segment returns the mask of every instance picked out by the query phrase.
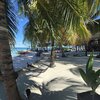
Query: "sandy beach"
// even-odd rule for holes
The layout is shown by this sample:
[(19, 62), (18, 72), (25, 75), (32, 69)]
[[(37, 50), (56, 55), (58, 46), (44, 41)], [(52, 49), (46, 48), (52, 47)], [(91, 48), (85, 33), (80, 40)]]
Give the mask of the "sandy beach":
[[(58, 57), (55, 62), (55, 65), (57, 65), (53, 68), (48, 67), (49, 64), (48, 57), (36, 58), (34, 57), (35, 55), (31, 53), (28, 54), (23, 56), (18, 58), (19, 57), (12, 59), (16, 62), (14, 62), (15, 70), (17, 71), (21, 69), (22, 69), (17, 80), (18, 89), (19, 89), (21, 97), (25, 100), (26, 100), (25, 95), (25, 91), (28, 87), (30, 89), (32, 93), (31, 94), (31, 100), (77, 100), (77, 93), (80, 93), (86, 91), (91, 90), (91, 88), (87, 87), (85, 83), (81, 77), (79, 73), (78, 68), (82, 68), (85, 69), (85, 66), (88, 59), (89, 58), (84, 56), (80, 57), (75, 57), (71, 56), (63, 58), (62, 57)], [(96, 70), (100, 68), (100, 59), (95, 58), (94, 61), (94, 69)], [(27, 62), (31, 64), (34, 62), (34, 58), (36, 61), (37, 59), (40, 60), (39, 62), (34, 64), (34, 67), (25, 67), (27, 66)], [(100, 86), (99, 86), (96, 91), (99, 95), (100, 93)], [(1, 100), (5, 100), (7, 99), (1, 99), (1, 97), (0, 98)], [(20, 60), (21, 59), (23, 60)]]
[(33, 52), (31, 51), (25, 54), (20, 55), (15, 57), (13, 57), (13, 67), (15, 71), (18, 71), (19, 70), (27, 67), (27, 63), (31, 64), (35, 62), (41, 58), (35, 56), (36, 52)]

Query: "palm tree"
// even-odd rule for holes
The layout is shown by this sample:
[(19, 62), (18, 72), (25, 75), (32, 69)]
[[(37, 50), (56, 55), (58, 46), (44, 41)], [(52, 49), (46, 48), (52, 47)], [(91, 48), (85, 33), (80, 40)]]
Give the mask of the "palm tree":
[[(56, 33), (59, 33), (59, 29), (63, 26), (65, 28), (66, 32), (66, 34), (68, 34), (68, 41), (72, 41), (71, 40), (69, 37), (70, 36), (75, 36), (72, 34), (77, 34), (76, 36), (83, 38), (83, 36), (86, 40), (87, 36), (86, 38), (87, 35), (90, 39), (90, 33), (87, 29), (86, 24), (89, 22), (93, 22), (92, 20), (92, 16), (94, 16), (97, 11), (97, 9), (100, 4), (99, 0), (39, 0), (29, 1), (29, 3), (28, 4), (28, 0), (22, 0), (24, 5), (24, 7), (28, 6), (28, 10), (26, 11), (30, 11), (34, 16), (34, 12), (37, 13), (38, 18), (42, 19), (41, 20), (41, 24), (44, 20), (46, 26), (47, 24), (48, 32), (50, 35), (52, 45), (51, 56), (51, 62), (50, 66), (52, 66), (54, 61), (54, 56), (52, 56), (54, 51), (54, 43), (56, 39)], [(84, 42), (88, 42), (87, 40)], [(76, 40), (72, 39), (75, 40), (71, 42), (73, 42)]]
[[(10, 47), (9, 43), (12, 43), (9, 41), (13, 39), (11, 38), (15, 35), (13, 34), (12, 34), (8, 31), (8, 27), (9, 27), (7, 23), (6, 9), (8, 8), (7, 4), (8, 2), (3, 1), (5, 0), (0, 0), (0, 68), (2, 75), (4, 84), (5, 84), (6, 91), (8, 98), (8, 100), (20, 100), (20, 98), (17, 87), (16, 80), (14, 74), (14, 72), (13, 67), (11, 54)], [(11, 22), (10, 24), (12, 23), (13, 24), (11, 19), (9, 19), (11, 17), (8, 16), (9, 18), (8, 18), (9, 22)], [(12, 12), (10, 13), (13, 15)], [(13, 30), (13, 28), (12, 26), (14, 25), (11, 26)], [(8, 10), (7, 11), (8, 13)], [(13, 16), (12, 17), (14, 18)]]
[[(53, 60), (54, 55), (53, 57), (54, 51), (54, 39), (53, 34), (55, 30), (54, 31), (53, 24), (54, 24), (52, 18), (51, 17), (45, 9), (44, 4), (46, 7), (45, 3), (48, 3), (45, 1), (38, 1), (37, 2), (36, 7), (37, 5), (38, 9), (35, 9), (31, 7), (28, 6), (27, 3), (24, 2), (23, 3), (26, 9), (26, 11), (28, 11), (29, 17), (31, 15), (31, 17), (33, 13), (34, 15), (34, 11), (36, 10), (37, 14), (36, 16), (38, 16), (37, 19), (38, 21), (35, 22), (37, 23), (40, 30), (41, 30), (42, 27), (42, 31), (44, 32), (42, 32), (43, 34), (47, 33), (46, 30), (48, 30), (48, 33), (51, 39), (49, 40), (53, 42), (50, 43), (52, 43), (51, 58), (51, 62), (50, 66), (54, 65), (53, 64), (54, 58)], [(52, 8), (50, 7), (55, 7), (54, 4), (56, 4), (56, 2), (51, 2), (51, 4), (47, 6), (49, 6), (48, 8), (49, 8), (53, 9), (54, 11), (54, 8)], [(40, 40), (42, 39), (42, 43), (41, 41), (42, 44), (44, 39), (38, 37), (40, 35), (36, 34), (39, 35), (36, 37)], [(51, 13), (52, 16), (54, 12), (52, 14), (52, 12), (48, 12)], [(34, 3), (36, 3), (36, 1), (32, 3), (36, 4)], [(55, 13), (56, 13), (56, 9), (55, 9)], [(34, 10), (33, 12), (32, 9), (34, 9)], [(50, 5), (52, 5), (53, 3), (53, 6)], [(37, 10), (40, 9), (42, 10)], [(32, 13), (30, 14), (31, 11)], [(42, 35), (45, 36), (47, 35)], [(27, 2), (27, 0), (25, 1)], [(52, 23), (51, 21), (52, 19)], [(27, 9), (28, 7), (28, 10)], [(38, 11), (40, 12), (37, 12)]]
[[(37, 43), (40, 44), (41, 47), (44, 47), (46, 42), (48, 41), (48, 34), (45, 26), (44, 29), (40, 26), (42, 26), (41, 23), (40, 24), (38, 20), (38, 22), (39, 24), (36, 24), (33, 19), (34, 18), (29, 17), (29, 22), (27, 24), (25, 29), (24, 40), (25, 41), (31, 42), (31, 44), (33, 44), (37, 45)], [(34, 23), (33, 24), (33, 22), (34, 22)]]

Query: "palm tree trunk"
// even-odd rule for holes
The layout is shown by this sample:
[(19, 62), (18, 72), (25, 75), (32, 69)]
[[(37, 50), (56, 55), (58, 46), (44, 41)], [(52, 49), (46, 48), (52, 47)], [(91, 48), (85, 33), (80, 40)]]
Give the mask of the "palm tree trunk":
[(78, 46), (76, 44), (75, 49), (76, 47), (76, 53), (78, 50)]
[(87, 49), (87, 45), (88, 46), (86, 42), (85, 44), (85, 55), (86, 57), (88, 53)]
[(54, 67), (55, 66), (54, 63), (55, 57), (54, 44), (54, 39), (53, 37), (52, 42), (51, 46), (52, 46), (50, 58), (50, 67)]
[(3, 81), (5, 85), (6, 91), (6, 95), (8, 96), (8, 100), (21, 100), (18, 92), (16, 81), (14, 74), (14, 72), (13, 67), (11, 54), (10, 49), (8, 38), (8, 34), (9, 34), (7, 29), (6, 26), (7, 28), (7, 23), (5, 9), (5, 0), (0, 0), (0, 67), (2, 75)]
[(31, 45), (30, 49), (33, 50), (33, 45), (31, 40)]
[(8, 100), (21, 100), (18, 92), (16, 81), (14, 74), (13, 66), (12, 61), (10, 49), (9, 44), (9, 42), (7, 37), (7, 33), (6, 35), (5, 31), (1, 31), (0, 29), (0, 63), (1, 71), (4, 82), (6, 88), (6, 92), (8, 97)]
[(62, 54), (62, 57), (66, 57), (64, 51), (63, 47), (62, 46), (61, 44), (60, 46)]

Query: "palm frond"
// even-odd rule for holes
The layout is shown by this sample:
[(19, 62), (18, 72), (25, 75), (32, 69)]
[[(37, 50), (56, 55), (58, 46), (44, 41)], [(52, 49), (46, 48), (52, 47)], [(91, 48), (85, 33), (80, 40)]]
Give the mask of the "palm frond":
[(8, 26), (9, 36), (8, 34), (9, 38), (10, 45), (14, 45), (15, 43), (15, 34), (17, 31), (17, 27), (16, 14), (14, 12), (14, 8), (13, 4), (10, 0), (6, 0), (5, 4), (6, 2), (6, 8), (7, 20)]
[[(27, 0), (22, 0), (23, 2), (24, 8), (28, 13), (30, 21), (32, 22), (30, 15), (33, 19), (33, 24), (35, 20), (37, 30), (42, 30), (42, 32), (43, 34), (48, 33), (50, 37), (55, 38), (55, 39), (58, 38), (60, 34), (57, 33), (61, 33), (62, 35), (62, 32), (59, 32), (59, 31), (63, 26), (66, 32), (64, 33), (67, 34), (67, 39), (69, 43), (71, 43), (73, 39), (73, 37), (75, 38), (72, 44), (78, 44), (78, 42), (84, 42), (88, 42), (91, 37), (91, 34), (89, 30), (87, 29), (86, 24), (90, 22), (94, 22), (92, 18), (95, 14), (97, 14), (99, 3), (100, 5), (99, 0), (65, 0), (33, 0), (30, 2)], [(38, 36), (37, 38), (39, 39), (39, 34), (42, 34), (37, 32), (34, 33)], [(30, 24), (30, 28), (33, 28), (34, 26), (31, 22)], [(30, 29), (32, 30), (31, 33), (32, 35), (34, 32), (34, 30)], [(49, 32), (46, 32), (47, 31)], [(77, 40), (78, 38), (78, 41)]]

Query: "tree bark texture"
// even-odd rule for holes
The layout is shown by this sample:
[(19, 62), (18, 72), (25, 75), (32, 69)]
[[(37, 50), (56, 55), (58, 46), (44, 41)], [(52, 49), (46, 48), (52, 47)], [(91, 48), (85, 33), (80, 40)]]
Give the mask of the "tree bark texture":
[(9, 33), (7, 27), (6, 13), (5, 4), (5, 0), (0, 0), (0, 68), (4, 84), (5, 84), (6, 92), (6, 94), (8, 98), (8, 100), (21, 100), (20, 97), (19, 93), (18, 92), (16, 81), (16, 79), (14, 75), (13, 65), (12, 60), (10, 48), (8, 37)]
[(54, 66), (55, 57), (54, 44), (54, 39), (52, 39), (52, 43), (51, 46), (52, 46), (50, 58), (50, 67), (54, 67), (55, 65)]

